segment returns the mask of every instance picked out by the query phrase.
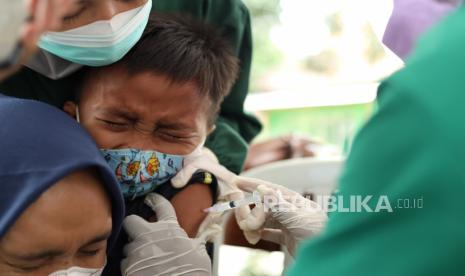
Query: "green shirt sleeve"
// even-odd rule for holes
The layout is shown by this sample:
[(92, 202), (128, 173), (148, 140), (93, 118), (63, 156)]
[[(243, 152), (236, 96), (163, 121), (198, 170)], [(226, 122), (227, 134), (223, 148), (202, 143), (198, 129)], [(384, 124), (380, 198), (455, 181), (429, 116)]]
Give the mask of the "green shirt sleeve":
[[(465, 81), (462, 68), (465, 61), (465, 34), (463, 30), (465, 15), (463, 9), (459, 19), (451, 19), (424, 43), (407, 67), (382, 84), (378, 96), (378, 111), (356, 137), (341, 180), (338, 204), (349, 208), (350, 196), (372, 197), (368, 204), (373, 213), (362, 208), (360, 212), (344, 212), (340, 210), (331, 214), (327, 227), (322, 235), (306, 243), (301, 247), (294, 266), (290, 268), (287, 275), (432, 275), (463, 275), (465, 248), (465, 202), (462, 197), (465, 192), (465, 149), (463, 142), (465, 138), (464, 110), (465, 95), (463, 91)], [(393, 212), (383, 209), (379, 212), (374, 212), (382, 197), (386, 198)], [(381, 201), (385, 208), (387, 202)]]
[[(349, 207), (350, 197), (372, 197), (368, 204), (373, 213), (361, 208), (361, 212), (348, 213), (340, 212), (332, 213), (325, 234), (305, 245), (288, 275), (442, 275), (447, 270), (447, 275), (463, 275), (463, 258), (465, 251), (464, 202), (461, 198), (464, 192), (465, 175), (462, 166), (465, 157), (457, 158), (458, 145), (447, 144), (447, 136), (438, 133), (442, 129), (431, 114), (412, 98), (393, 88), (387, 88), (378, 113), (361, 132), (353, 146), (353, 151), (347, 162), (347, 167), (341, 182), (338, 205)], [(387, 196), (392, 213), (385, 209), (375, 212), (378, 203), (385, 207), (385, 202), (380, 202), (382, 196)], [(410, 209), (402, 208), (408, 205), (419, 204), (420, 198), (423, 204)], [(458, 150), (465, 155), (463, 148)]]
[(215, 131), (211, 134), (207, 141), (206, 146), (214, 152), (224, 166), (236, 173), (241, 171), (248, 149), (247, 144), (258, 134), (261, 129), (261, 125), (255, 117), (245, 113), (244, 108), (244, 102), (249, 90), (249, 82), (251, 66), (252, 50), (252, 41), (250, 15), (248, 9), (241, 0), (158, 0), (154, 2), (154, 9), (160, 12), (183, 12), (205, 20), (207, 22), (219, 28), (225, 37), (230, 41), (237, 56), (240, 59), (241, 69), (239, 77), (232, 89), (230, 93), (225, 99), (222, 105)]

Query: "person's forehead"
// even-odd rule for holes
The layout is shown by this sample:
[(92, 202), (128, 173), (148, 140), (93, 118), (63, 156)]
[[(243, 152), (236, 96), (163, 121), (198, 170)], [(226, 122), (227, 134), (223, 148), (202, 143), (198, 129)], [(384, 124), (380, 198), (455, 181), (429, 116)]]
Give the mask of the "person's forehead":
[(193, 116), (209, 107), (208, 101), (199, 91), (198, 87), (194, 82), (178, 83), (172, 81), (164, 75), (147, 72), (130, 75), (123, 70), (116, 68), (108, 68), (110, 69), (100, 71), (94, 76), (88, 77), (82, 95), (81, 102), (91, 105), (95, 108), (102, 109), (114, 108), (129, 113), (168, 114), (172, 114), (180, 117), (185, 116)]
[(46, 191), (32, 204), (23, 212), (0, 242), (0, 248), (4, 251), (23, 256), (29, 251), (36, 252), (46, 251), (55, 252), (65, 252), (69, 250), (75, 250), (100, 235), (104, 235), (110, 232), (112, 228), (111, 206), (104, 189), (99, 182), (90, 172), (83, 171), (70, 174)]
[[(181, 82), (173, 81), (169, 76), (162, 73), (146, 71), (146, 72), (129, 73), (123, 66), (117, 65), (101, 68), (90, 71), (84, 85), (84, 91), (93, 93), (94, 90), (104, 92), (108, 98), (119, 97), (135, 98), (142, 95), (148, 96), (153, 98), (172, 97), (181, 97), (196, 98), (201, 100), (205, 97), (194, 80)], [(86, 93), (88, 97), (90, 93)]]
[(97, 177), (93, 175), (90, 171), (81, 171), (72, 173), (59, 181), (47, 190), (21, 214), (7, 234), (25, 236), (29, 233), (41, 233), (46, 234), (50, 232), (71, 231), (78, 228), (84, 224), (92, 225), (102, 229), (107, 228), (107, 223), (106, 218), (111, 219), (111, 204), (105, 190)]

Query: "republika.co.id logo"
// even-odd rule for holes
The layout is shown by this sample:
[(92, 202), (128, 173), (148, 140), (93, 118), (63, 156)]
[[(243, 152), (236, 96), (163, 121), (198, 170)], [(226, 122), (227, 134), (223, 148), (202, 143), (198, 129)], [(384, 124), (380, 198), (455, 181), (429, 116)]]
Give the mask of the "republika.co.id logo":
[(366, 212), (373, 213), (385, 212), (392, 213), (396, 209), (419, 209), (423, 208), (423, 197), (417, 198), (404, 198), (392, 200), (386, 195), (377, 196), (369, 195), (355, 195), (345, 196), (341, 195), (321, 196), (312, 197), (312, 200), (298, 196), (288, 196), (280, 195), (279, 197), (268, 195), (263, 197), (265, 212), (287, 212), (294, 211), (297, 209), (304, 209), (309, 212), (316, 211), (351, 213), (357, 213)]

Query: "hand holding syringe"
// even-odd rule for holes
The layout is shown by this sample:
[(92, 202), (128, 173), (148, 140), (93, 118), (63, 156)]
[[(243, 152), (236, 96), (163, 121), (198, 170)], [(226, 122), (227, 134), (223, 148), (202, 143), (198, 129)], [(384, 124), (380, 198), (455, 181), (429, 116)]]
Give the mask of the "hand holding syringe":
[[(185, 166), (171, 182), (175, 188), (180, 188), (186, 185), (197, 170), (207, 171), (215, 175), (219, 182), (220, 197), (230, 201), (216, 204), (204, 210), (213, 216), (227, 210), (234, 209), (235, 218), (249, 243), (256, 244), (260, 239), (271, 240), (285, 245), (292, 253), (299, 241), (317, 234), (323, 227), (327, 219), (326, 213), (317, 204), (306, 199), (297, 193), (282, 186), (262, 180), (238, 176), (228, 170), (207, 154), (203, 154), (202, 156), (185, 160)], [(270, 203), (272, 208), (291, 210), (290, 212), (274, 212), (266, 213), (264, 204), (262, 204), (262, 197), (268, 196), (279, 200)], [(311, 210), (299, 208), (293, 204), (294, 200), (286, 201), (285, 198), (294, 198), (296, 202), (308, 202)], [(276, 222), (272, 228), (267, 228), (268, 219), (272, 219)], [(250, 204), (256, 204), (255, 208), (250, 208)], [(248, 191), (253, 196), (245, 196)]]

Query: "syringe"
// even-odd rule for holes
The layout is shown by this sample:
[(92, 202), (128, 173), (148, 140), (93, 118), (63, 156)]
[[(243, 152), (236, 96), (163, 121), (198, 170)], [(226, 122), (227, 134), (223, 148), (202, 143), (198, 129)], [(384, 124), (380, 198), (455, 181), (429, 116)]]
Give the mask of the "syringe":
[(261, 198), (259, 193), (257, 192), (253, 192), (253, 194), (249, 196), (242, 199), (226, 202), (221, 202), (216, 204), (211, 207), (204, 209), (204, 212), (222, 212), (240, 207), (248, 205), (260, 203), (261, 202)]

